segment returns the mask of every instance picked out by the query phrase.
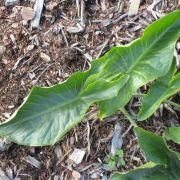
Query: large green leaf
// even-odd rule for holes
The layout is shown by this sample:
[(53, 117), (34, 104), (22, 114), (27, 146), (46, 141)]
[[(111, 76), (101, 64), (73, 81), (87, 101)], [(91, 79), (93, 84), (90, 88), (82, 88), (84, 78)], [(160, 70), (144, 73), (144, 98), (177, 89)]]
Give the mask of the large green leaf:
[[(173, 54), (175, 41), (176, 41), (180, 31), (180, 23), (179, 19), (180, 11), (176, 11), (163, 18), (146, 29), (144, 36), (140, 39), (136, 40), (128, 46), (113, 48), (101, 58), (93, 62), (91, 68), (87, 71), (83, 73), (76, 73), (63, 83), (50, 88), (41, 88), (37, 87), (33, 88), (28, 98), (12, 117), (6, 122), (0, 125), (0, 136), (4, 136), (10, 140), (20, 144), (36, 146), (51, 145), (58, 141), (68, 131), (80, 121), (91, 104), (104, 100), (112, 99), (114, 97), (119, 97), (118, 93), (122, 89), (122, 102), (127, 102), (135, 89), (147, 82), (167, 73), (172, 63), (171, 58)], [(112, 100), (108, 108), (114, 111), (116, 105)], [(161, 56), (162, 54), (166, 55), (163, 59)], [(119, 108), (119, 101), (117, 105)]]
[(147, 83), (152, 80), (165, 75), (169, 70), (171, 65), (176, 41), (180, 35), (180, 11), (176, 11), (162, 18), (155, 22), (146, 29), (142, 37), (134, 41), (128, 45), (114, 48), (109, 52), (109, 56), (114, 57), (111, 62), (108, 63), (105, 69), (116, 72), (119, 71), (130, 76), (129, 80), (123, 88), (119, 91), (118, 96), (111, 99), (100, 102), (100, 117), (103, 118), (107, 116), (112, 114), (120, 108), (126, 105), (132, 96), (135, 91), (141, 86)]
[[(118, 93), (119, 89), (127, 82), (128, 78), (127, 76), (120, 77), (113, 81), (108, 82), (102, 79), (86, 84), (86, 81), (88, 81), (88, 71), (86, 74), (78, 73), (69, 78), (65, 83), (61, 84), (55, 86), (50, 88), (46, 88), (34, 87), (25, 103), (21, 106), (13, 117), (8, 121), (0, 125), (0, 135), (5, 137), (14, 142), (25, 145), (36, 146), (51, 145), (57, 142), (67, 132), (82, 119), (90, 105), (96, 101), (108, 98), (113, 96)], [(90, 78), (95, 78), (95, 75)]]
[(166, 128), (165, 131), (165, 136), (167, 140), (171, 140), (175, 142), (176, 143), (180, 144), (180, 127), (168, 127), (170, 128)]
[(117, 172), (112, 175), (111, 180), (164, 180), (178, 180), (180, 176), (180, 162), (179, 153), (172, 151), (168, 148), (163, 137), (159, 136), (156, 135), (150, 132), (143, 130), (142, 128), (136, 127), (134, 129), (138, 138), (138, 142), (140, 147), (143, 151), (145, 155), (145, 156), (148, 160), (153, 161), (146, 164), (128, 172), (124, 173), (119, 173)]
[(114, 173), (110, 179), (113, 180), (179, 180), (180, 174), (180, 161), (177, 155), (178, 154), (172, 153), (169, 156), (169, 161), (170, 163), (166, 166), (160, 165), (156, 165), (153, 163), (148, 163), (144, 166), (142, 166), (134, 170), (124, 173), (117, 173), (119, 172)]
[(143, 97), (141, 110), (140, 111), (138, 115), (138, 120), (140, 121), (145, 120), (149, 117), (159, 108), (160, 104), (174, 94), (180, 90), (180, 73), (173, 77), (176, 67), (176, 63), (175, 58), (172, 65), (173, 66), (169, 69), (171, 70), (165, 76), (160, 78), (151, 86), (149, 91), (148, 94)]
[(140, 147), (143, 151), (145, 155), (148, 160), (161, 165), (167, 165), (168, 163), (168, 155), (170, 152), (170, 151), (167, 146), (163, 137), (155, 135), (156, 134), (143, 130), (142, 128), (136, 127), (135, 126), (134, 130), (138, 138), (138, 142)]

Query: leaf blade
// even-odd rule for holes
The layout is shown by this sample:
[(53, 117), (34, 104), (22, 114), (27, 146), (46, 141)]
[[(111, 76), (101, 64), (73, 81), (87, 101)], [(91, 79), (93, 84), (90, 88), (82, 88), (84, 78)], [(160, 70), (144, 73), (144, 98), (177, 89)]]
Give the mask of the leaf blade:
[(166, 76), (163, 77), (158, 79), (150, 88), (149, 92), (144, 96), (142, 102), (142, 106), (138, 114), (138, 120), (141, 121), (145, 120), (149, 117), (159, 108), (160, 104), (164, 102), (167, 99), (178, 92), (180, 89), (180, 73), (173, 77), (173, 76), (175, 69), (175, 63), (173, 63), (173, 65), (169, 72)]
[[(138, 137), (138, 142), (140, 146), (140, 147), (144, 152), (146, 157), (151, 161), (133, 170), (131, 170), (125, 173), (120, 173), (116, 172), (111, 176), (111, 180), (145, 180), (143, 179), (152, 180), (156, 179), (159, 180), (170, 180), (179, 179), (180, 173), (180, 154), (174, 151), (169, 150), (166, 145), (163, 137), (159, 136), (144, 130), (142, 128), (136, 127), (138, 128), (134, 128), (136, 133)], [(159, 159), (160, 153), (162, 153), (161, 157)]]
[(180, 127), (168, 127), (170, 128), (166, 128), (165, 131), (165, 137), (167, 140), (171, 140), (175, 142), (176, 143), (180, 144)]
[(163, 137), (158, 136), (150, 132), (146, 131), (141, 128), (137, 127), (135, 127), (134, 130), (138, 138), (138, 142), (140, 146), (140, 147), (143, 151), (144, 152), (147, 159), (157, 164), (163, 165), (167, 165), (168, 163), (168, 155), (170, 152), (170, 151), (167, 146)]
[[(124, 47), (117, 48), (117, 52), (119, 56), (118, 60), (114, 59), (114, 70), (118, 63), (122, 72), (123, 73), (127, 73), (130, 77), (125, 87), (120, 90), (117, 97), (99, 103), (100, 109), (100, 117), (103, 118), (107, 116), (111, 115), (115, 112), (120, 108), (126, 105), (132, 96), (135, 91), (141, 86), (159, 77), (163, 76), (167, 73), (170, 68), (172, 61), (174, 50), (175, 43), (177, 39), (180, 35), (180, 10), (170, 14), (160, 19), (148, 27), (145, 31), (143, 36), (139, 39), (128, 45)], [(168, 56), (164, 57), (164, 55), (165, 54)], [(113, 69), (111, 66), (110, 69)], [(170, 37), (170, 39), (167, 38)]]
[[(89, 75), (89, 71), (85, 73), (77, 73), (70, 78), (65, 82), (61, 84), (48, 88), (43, 88), (37, 87), (33, 88), (28, 98), (22, 106), (18, 110), (14, 116), (8, 121), (0, 125), (0, 135), (7, 138), (12, 141), (22, 145), (37, 146), (53, 145), (69, 131), (73, 127), (80, 122), (83, 117), (91, 104), (102, 99), (111, 97), (118, 93), (119, 89), (127, 82), (129, 76), (122, 76), (114, 81), (108, 81), (100, 79), (91, 85), (86, 85)], [(96, 95), (92, 89), (93, 87), (97, 85), (99, 82), (99, 91), (96, 91)], [(91, 92), (92, 94), (88, 94)]]

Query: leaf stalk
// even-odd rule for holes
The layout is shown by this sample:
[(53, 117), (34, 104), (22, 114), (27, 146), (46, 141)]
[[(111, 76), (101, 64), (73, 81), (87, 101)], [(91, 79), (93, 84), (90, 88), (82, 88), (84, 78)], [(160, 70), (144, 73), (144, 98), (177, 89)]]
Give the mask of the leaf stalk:
[(126, 116), (129, 121), (134, 127), (138, 127), (138, 126), (135, 121), (134, 121), (130, 115), (126, 110), (125, 108), (121, 108), (120, 111)]

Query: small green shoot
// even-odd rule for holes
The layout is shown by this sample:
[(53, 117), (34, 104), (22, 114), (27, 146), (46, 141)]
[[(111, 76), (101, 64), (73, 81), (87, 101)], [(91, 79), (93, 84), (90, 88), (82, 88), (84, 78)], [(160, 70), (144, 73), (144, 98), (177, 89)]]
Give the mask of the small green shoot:
[(115, 155), (111, 154), (113, 153), (108, 154), (105, 161), (108, 165), (110, 169), (114, 169), (116, 167), (124, 166), (125, 164), (125, 162), (123, 158), (123, 150), (120, 149), (116, 151)]

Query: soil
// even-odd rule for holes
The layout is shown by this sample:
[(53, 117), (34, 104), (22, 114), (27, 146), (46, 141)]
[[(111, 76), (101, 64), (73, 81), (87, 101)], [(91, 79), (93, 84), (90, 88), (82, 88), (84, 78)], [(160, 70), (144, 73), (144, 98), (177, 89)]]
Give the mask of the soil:
[[(84, 12), (82, 17), (78, 8), (81, 4), (80, 1), (69, 0), (65, 1), (61, 0), (45, 0), (42, 16), (38, 30), (29, 28), (29, 22), (25, 22), (22, 18), (21, 11), (22, 7), (34, 7), (34, 0), (29, 1), (21, 1), (17, 4), (9, 7), (4, 6), (4, 1), (0, 1), (0, 44), (6, 49), (2, 57), (0, 55), (0, 123), (9, 118), (12, 114), (21, 104), (33, 86), (51, 86), (67, 79), (73, 72), (80, 71), (85, 71), (89, 66), (92, 60), (101, 56), (112, 47), (121, 44), (126, 44), (139, 37), (148, 25), (163, 15), (180, 8), (179, 0), (165, 0), (160, 2), (155, 8), (153, 12), (148, 11), (148, 7), (152, 4), (151, 0), (142, 0), (137, 14), (128, 18), (129, 1), (123, 1), (124, 3), (119, 5), (120, 0), (99, 1), (88, 0), (84, 1)], [(4, 172), (9, 179), (52, 179), (56, 180), (61, 179), (78, 179), (79, 175), (84, 179), (103, 179), (108, 178), (112, 172), (105, 164), (105, 160), (110, 151), (111, 141), (113, 134), (115, 125), (118, 121), (122, 128), (122, 134), (131, 126), (122, 114), (118, 113), (104, 121), (100, 121), (96, 115), (96, 107), (92, 107), (89, 111), (86, 118), (66, 135), (63, 140), (53, 146), (43, 147), (30, 147), (20, 146), (10, 142), (6, 149), (0, 152), (0, 173)], [(123, 146), (125, 166), (118, 168), (119, 171), (124, 172), (144, 164), (146, 161), (137, 144), (137, 140), (131, 128), (123, 138)], [(140, 123), (141, 126), (148, 130), (161, 134), (164, 132), (164, 128), (173, 124), (179, 124), (179, 112), (164, 104), (155, 115), (146, 122)], [(87, 149), (90, 145), (90, 152), (85, 154), (82, 162), (77, 165), (69, 161), (69, 157), (74, 149)], [(41, 164), (37, 167), (26, 161), (29, 156), (34, 158)], [(136, 98), (131, 104), (132, 109), (137, 110), (137, 102)], [(180, 147), (170, 142), (170, 146), (180, 152)], [(81, 22), (85, 22), (85, 26), (82, 30), (77, 28)], [(173, 100), (178, 102), (180, 98), (179, 93)], [(71, 32), (73, 26), (80, 32)], [(46, 54), (46, 58), (42, 58), (42, 53)], [(121, 15), (121, 19), (116, 21)], [(91, 131), (87, 139), (89, 130)]]

